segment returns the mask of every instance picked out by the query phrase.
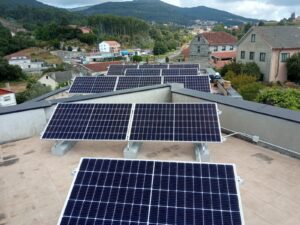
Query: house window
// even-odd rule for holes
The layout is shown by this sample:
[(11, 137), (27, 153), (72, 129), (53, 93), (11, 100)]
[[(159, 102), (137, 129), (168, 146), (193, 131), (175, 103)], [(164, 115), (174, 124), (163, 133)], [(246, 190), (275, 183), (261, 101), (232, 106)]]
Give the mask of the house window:
[(218, 50), (218, 46), (214, 46), (214, 52), (217, 52)]
[(281, 53), (281, 62), (286, 62), (290, 57), (290, 53)]
[(249, 58), (250, 60), (254, 60), (255, 54), (254, 52), (250, 52), (249, 54)]
[(245, 59), (245, 51), (241, 51), (241, 59)]
[(230, 46), (230, 50), (234, 50), (234, 47), (232, 46)]
[(252, 34), (251, 37), (251, 41), (253, 44), (256, 40), (256, 34)]
[(201, 49), (199, 45), (198, 47), (198, 52), (199, 54)]
[(226, 51), (226, 46), (222, 46), (222, 51)]
[(261, 62), (265, 62), (266, 57), (266, 53), (260, 53), (260, 60)]
[(198, 42), (202, 41), (201, 40), (200, 36), (198, 36)]
[(48, 79), (48, 76), (46, 76), (46, 79)]
[(5, 103), (6, 102), (11, 100), (11, 97), (9, 96), (5, 96), (4, 99)]

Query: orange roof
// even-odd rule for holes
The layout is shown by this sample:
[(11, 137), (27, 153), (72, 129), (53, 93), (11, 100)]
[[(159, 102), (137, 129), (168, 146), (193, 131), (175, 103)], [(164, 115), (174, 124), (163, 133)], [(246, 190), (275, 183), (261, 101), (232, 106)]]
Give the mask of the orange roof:
[(188, 48), (184, 48), (182, 51), (182, 55), (185, 57), (183, 58), (189, 58), (190, 54), (190, 47), (186, 47)]
[(119, 64), (123, 64), (122, 63), (121, 61), (113, 61), (109, 62), (104, 62), (94, 63), (85, 65), (83, 66), (94, 72), (103, 72), (108, 70), (109, 65)]
[(87, 27), (81, 27), (79, 28), (83, 34), (87, 34), (92, 32), (92, 29)]
[(14, 93), (14, 92), (4, 89), (0, 89), (0, 95), (4, 95)]
[(224, 67), (226, 65), (232, 63), (232, 61), (230, 60), (221, 60), (223, 61), (220, 60), (215, 63), (213, 61), (212, 64), (213, 64), (215, 68), (220, 69)]
[(211, 55), (211, 56), (216, 58), (219, 59), (232, 59), (236, 58), (237, 52), (235, 51), (226, 51), (222, 52), (213, 52)]
[(25, 57), (30, 58), (30, 55), (28, 53), (28, 49), (25, 49), (11, 54), (10, 55), (6, 55), (4, 58), (8, 60), (9, 60), (14, 57)]
[(226, 44), (235, 45), (237, 41), (236, 37), (235, 37), (228, 33), (224, 32), (207, 32), (202, 34), (211, 46), (212, 45), (217, 45)]
[(103, 41), (110, 45), (121, 45), (116, 41)]

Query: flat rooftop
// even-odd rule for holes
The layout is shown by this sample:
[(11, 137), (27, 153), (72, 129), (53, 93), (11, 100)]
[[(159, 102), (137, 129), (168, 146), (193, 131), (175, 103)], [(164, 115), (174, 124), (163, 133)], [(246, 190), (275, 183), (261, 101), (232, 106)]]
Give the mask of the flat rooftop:
[[(0, 145), (0, 225), (7, 225), (52, 225), (57, 223), (73, 179), (72, 172), (78, 165), (81, 157), (123, 158), (123, 148), (127, 146), (125, 142), (79, 142), (64, 157), (58, 157), (51, 154), (51, 147), (54, 142), (41, 140), (37, 137), (24, 140)], [(211, 162), (230, 163), (235, 163), (237, 167), (237, 173), (243, 181), (240, 188), (245, 221), (246, 225), (293, 225), (298, 224), (300, 220), (299, 210), (300, 206), (300, 160), (289, 157), (252, 144), (230, 136), (227, 141), (222, 144), (208, 144), (211, 152)], [(193, 144), (171, 143), (144, 143), (138, 157), (139, 159), (185, 161), (194, 161)]]

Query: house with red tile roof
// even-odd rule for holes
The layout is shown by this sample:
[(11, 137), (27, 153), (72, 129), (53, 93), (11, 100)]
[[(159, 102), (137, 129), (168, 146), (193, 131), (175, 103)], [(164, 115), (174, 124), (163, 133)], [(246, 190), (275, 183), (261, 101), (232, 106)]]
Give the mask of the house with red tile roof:
[(192, 41), (190, 45), (190, 61), (198, 61), (204, 58), (209, 58), (211, 54), (211, 53), (222, 52), (228, 52), (230, 51), (235, 52), (236, 50), (237, 39), (235, 37), (228, 33), (224, 32), (205, 32), (207, 33), (198, 34)]
[(11, 91), (4, 89), (0, 88), (0, 107), (12, 106), (17, 104), (16, 101), (15, 93)]
[(88, 64), (82, 65), (81, 64), (79, 69), (82, 74), (86, 76), (87, 75), (95, 75), (102, 74), (106, 73), (110, 65), (122, 64), (122, 61), (112, 61), (108, 62), (101, 62)]
[(104, 41), (99, 44), (99, 51), (102, 53), (119, 53), (121, 49), (121, 44), (116, 41)]
[(222, 68), (226, 65), (232, 63), (236, 58), (237, 52), (235, 51), (228, 51), (224, 52), (217, 52), (211, 53), (211, 60), (212, 66), (218, 69)]

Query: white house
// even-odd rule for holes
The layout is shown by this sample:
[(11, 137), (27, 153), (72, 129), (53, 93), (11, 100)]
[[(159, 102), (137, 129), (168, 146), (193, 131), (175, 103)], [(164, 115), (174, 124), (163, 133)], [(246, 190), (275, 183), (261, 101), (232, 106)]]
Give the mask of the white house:
[(104, 41), (99, 44), (99, 51), (102, 53), (119, 53), (120, 51), (121, 46), (118, 42), (114, 41)]
[(73, 78), (80, 75), (80, 74), (70, 71), (61, 71), (63, 72), (57, 71), (59, 72), (54, 72), (48, 73), (41, 77), (38, 81), (45, 86), (49, 86), (53, 89), (51, 90), (55, 90), (59, 84), (66, 83), (70, 83)]
[(23, 71), (28, 72), (39, 72), (43, 70), (49, 68), (44, 65), (44, 62), (38, 61), (31, 61), (31, 59), (29, 57), (25, 56), (14, 56), (10, 58), (9, 57), (8, 63), (11, 65), (16, 65), (20, 67)]
[(12, 106), (17, 104), (15, 94), (14, 92), (3, 89), (0, 89), (0, 107)]

